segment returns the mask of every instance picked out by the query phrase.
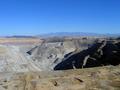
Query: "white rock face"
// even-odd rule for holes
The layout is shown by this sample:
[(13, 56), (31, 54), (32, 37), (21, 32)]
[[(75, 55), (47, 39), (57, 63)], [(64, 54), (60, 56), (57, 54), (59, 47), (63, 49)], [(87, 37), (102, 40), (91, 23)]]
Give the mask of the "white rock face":
[(28, 59), (25, 54), (21, 53), (19, 47), (18, 46), (14, 46), (0, 45), (0, 72), (5, 71), (3, 72), (12, 71), (19, 72), (32, 71), (41, 70), (38, 68), (30, 61), (33, 61), (29, 59), (31, 58)]

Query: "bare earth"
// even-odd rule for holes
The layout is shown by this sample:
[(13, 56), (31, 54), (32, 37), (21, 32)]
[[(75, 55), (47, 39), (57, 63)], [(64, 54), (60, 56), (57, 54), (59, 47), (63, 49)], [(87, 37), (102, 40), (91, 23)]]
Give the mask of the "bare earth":
[(17, 73), (11, 73), (13, 72), (7, 73), (0, 73), (0, 90), (120, 90), (120, 66), (108, 66), (106, 67), (101, 67), (85, 69), (72, 70), (60, 71), (41, 72), (35, 72)]
[(18, 45), (31, 44), (36, 44), (41, 42), (42, 40), (35, 38), (0, 38), (0, 44), (8, 44), (8, 45), (10, 44), (15, 45), (13, 44)]

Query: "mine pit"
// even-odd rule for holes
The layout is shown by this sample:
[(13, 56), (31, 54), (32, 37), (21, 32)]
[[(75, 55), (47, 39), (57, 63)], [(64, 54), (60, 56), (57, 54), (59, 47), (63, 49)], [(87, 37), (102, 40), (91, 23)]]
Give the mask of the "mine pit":
[[(61, 70), (76, 69), (89, 68), (93, 67), (97, 67), (109, 65), (113, 65), (115, 66), (120, 64), (120, 42), (116, 40), (103, 40), (96, 42), (87, 43), (87, 40), (85, 44), (86, 44), (85, 47), (82, 47), (83, 43), (81, 45), (81, 42), (76, 40), (75, 41), (63, 42), (57, 42), (57, 44), (54, 42), (50, 43), (44, 43), (40, 45), (33, 48), (26, 53), (32, 57), (30, 58), (34, 61), (37, 61), (36, 65), (44, 71), (45, 70)], [(61, 43), (63, 44), (60, 44)]]
[(57, 41), (56, 38), (54, 42), (54, 40), (48, 40), (32, 45), (27, 44), (25, 45), (4, 45), (0, 45), (0, 62), (2, 66), (0, 67), (0, 71), (13, 71), (17, 72), (24, 71), (22, 72), (31, 71), (51, 71), (62, 70), (75, 69), (79, 69), (104, 66), (111, 65), (115, 66), (120, 64), (120, 41), (116, 39), (112, 40), (106, 39), (97, 39), (89, 38), (87, 39), (79, 39), (63, 40), (61, 39)]

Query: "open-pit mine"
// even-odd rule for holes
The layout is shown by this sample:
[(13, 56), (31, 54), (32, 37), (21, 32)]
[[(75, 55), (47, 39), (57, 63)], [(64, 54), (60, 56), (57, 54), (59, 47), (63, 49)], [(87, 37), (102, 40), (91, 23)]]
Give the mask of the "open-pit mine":
[(42, 38), (38, 37), (34, 38), (7, 38), (3, 37), (5, 38), (0, 38), (0, 90), (120, 90), (120, 38), (111, 38), (113, 39), (106, 37), (64, 37)]

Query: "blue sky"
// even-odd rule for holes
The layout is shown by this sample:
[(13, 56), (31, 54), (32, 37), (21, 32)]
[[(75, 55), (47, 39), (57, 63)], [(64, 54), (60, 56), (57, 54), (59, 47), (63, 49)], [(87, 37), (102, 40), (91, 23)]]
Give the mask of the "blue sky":
[(103, 33), (120, 33), (120, 0), (0, 0), (0, 35), (4, 36), (5, 35), (36, 35), (44, 33), (59, 32), (84, 32)]

